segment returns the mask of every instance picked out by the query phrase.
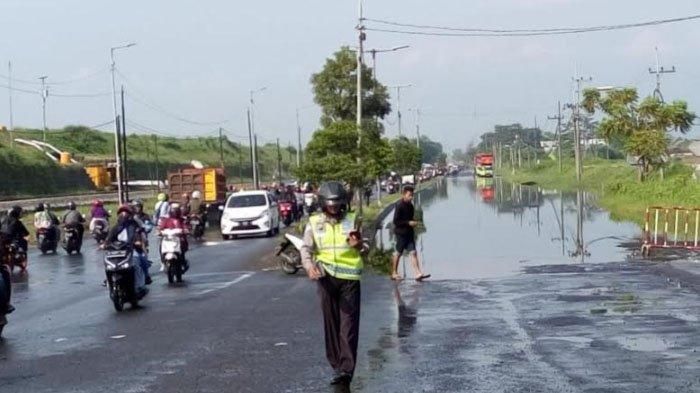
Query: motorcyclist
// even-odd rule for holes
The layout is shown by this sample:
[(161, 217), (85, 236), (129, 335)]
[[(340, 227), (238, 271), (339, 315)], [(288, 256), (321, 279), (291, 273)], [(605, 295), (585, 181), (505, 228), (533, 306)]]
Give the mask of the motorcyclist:
[(139, 260), (139, 265), (146, 278), (146, 284), (150, 284), (151, 281), (148, 269), (150, 264), (144, 251), (144, 247), (142, 233), (143, 228), (135, 218), (133, 210), (130, 206), (125, 204), (119, 207), (117, 214), (117, 221), (109, 232), (104, 243), (100, 248), (105, 248), (109, 245), (118, 242), (125, 243), (132, 247)]
[(170, 212), (170, 205), (168, 195), (165, 193), (159, 193), (157, 197), (157, 201), (154, 208), (153, 222), (154, 222), (156, 226), (160, 225), (161, 221), (167, 218)]
[(297, 217), (300, 218), (303, 216), (304, 212), (304, 193), (303, 193), (301, 188), (297, 187), (294, 194), (297, 206)]
[(93, 201), (92, 206), (90, 212), (90, 216), (91, 220), (90, 223), (89, 228), (91, 232), (93, 231), (97, 222), (102, 222), (105, 228), (109, 227), (109, 223), (108, 221), (110, 216), (109, 212), (105, 209), (102, 201), (98, 199)]
[(150, 276), (148, 268), (150, 267), (151, 263), (148, 259), (149, 249), (149, 242), (148, 235), (154, 227), (151, 216), (145, 213), (143, 207), (143, 201), (140, 199), (136, 199), (132, 204), (132, 210), (135, 221), (139, 224), (140, 228), (139, 232), (141, 244), (141, 251), (139, 254), (139, 259), (145, 259), (142, 263), (146, 277), (146, 285), (151, 284), (152, 280)]
[(27, 239), (29, 232), (21, 220), (22, 208), (16, 205), (11, 208), (0, 226), (0, 273), (5, 283), (7, 302), (5, 305), (0, 305), (0, 314), (8, 314), (15, 310), (10, 302), (11, 298), (11, 276), (9, 266), (5, 263), (6, 257), (5, 253), (8, 245), (16, 241), (21, 249), (27, 251)]
[(75, 202), (71, 201), (68, 205), (68, 211), (64, 215), (62, 219), (62, 223), (66, 229), (75, 228), (77, 232), (79, 245), (82, 245), (84, 231), (84, 227), (85, 219), (81, 213), (77, 210), (77, 206)]
[(42, 203), (39, 203), (35, 210), (34, 223), (35, 229), (46, 229), (47, 231), (48, 238), (53, 241), (57, 241), (59, 238), (60, 232), (57, 227), (61, 223), (58, 219), (50, 210), (50, 205)]
[[(161, 221), (159, 228), (160, 231), (167, 229), (182, 229), (182, 234), (180, 235), (182, 256), (185, 271), (189, 270), (189, 264), (186, 257), (186, 253), (188, 250), (188, 241), (187, 237), (188, 227), (182, 214), (182, 210), (178, 203), (173, 203), (170, 208), (170, 213), (169, 217)], [(161, 266), (161, 271), (164, 270), (164, 265)], [(161, 254), (161, 263), (163, 262)]]
[(205, 211), (205, 208), (202, 202), (202, 195), (200, 191), (196, 190), (192, 192), (188, 207), (188, 214), (194, 214), (203, 215)]

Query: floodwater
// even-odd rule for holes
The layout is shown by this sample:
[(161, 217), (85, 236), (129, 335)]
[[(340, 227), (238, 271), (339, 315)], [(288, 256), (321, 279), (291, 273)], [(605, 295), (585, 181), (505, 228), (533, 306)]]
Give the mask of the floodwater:
[[(582, 191), (570, 193), (542, 189), (535, 185), (511, 184), (499, 178), (487, 179), (463, 176), (444, 179), (415, 197), (414, 203), (422, 208), (426, 230), (417, 237), (417, 248), (426, 272), (432, 273), (432, 279), (472, 279), (505, 277), (519, 272), (528, 266), (615, 262), (624, 261), (638, 248), (641, 232), (637, 225), (612, 221), (608, 212), (596, 206), (594, 195)], [(384, 229), (378, 233), (378, 243), (389, 249), (393, 244), (390, 227), (392, 213), (383, 224)], [(400, 269), (409, 264), (406, 257)], [(409, 267), (408, 277), (414, 277)]]

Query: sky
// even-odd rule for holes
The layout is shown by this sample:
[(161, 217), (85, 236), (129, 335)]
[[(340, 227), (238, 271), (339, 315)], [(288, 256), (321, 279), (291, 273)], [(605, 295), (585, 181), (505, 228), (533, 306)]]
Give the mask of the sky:
[[(12, 62), (13, 87), (24, 90), (12, 92), (14, 125), (41, 128), (43, 114), (38, 76), (48, 75), (47, 123), (50, 129), (76, 123), (95, 127), (113, 118), (109, 64), (109, 48), (134, 41), (138, 45), (116, 52), (118, 86), (123, 84), (127, 92), (126, 111), (129, 132), (145, 132), (152, 128), (164, 134), (187, 136), (217, 134), (221, 125), (230, 139), (243, 141), (247, 134), (246, 114), (250, 90), (266, 89), (255, 94), (254, 126), (261, 142), (296, 143), (296, 111), (299, 109), (304, 144), (318, 126), (319, 110), (314, 104), (309, 79), (341, 45), (356, 45), (357, 0), (242, 1), (238, 0), (3, 0), (0, 4), (3, 32), (0, 36), (0, 123), (9, 125), (8, 61)], [(594, 79), (585, 86), (634, 86), (643, 96), (652, 93), (656, 81), (647, 69), (655, 64), (655, 47), (659, 48), (663, 67), (675, 66), (678, 73), (664, 75), (662, 90), (667, 100), (684, 99), (700, 114), (700, 51), (700, 20), (668, 25), (620, 31), (549, 37), (427, 37), (367, 31), (366, 49), (411, 45), (408, 49), (377, 56), (377, 78), (387, 86), (412, 84), (401, 92), (404, 133), (415, 133), (416, 108), (420, 109), (420, 132), (442, 143), (447, 150), (465, 146), (498, 124), (537, 124), (546, 131), (553, 131), (557, 102), (572, 102), (572, 77), (575, 72)], [(540, 28), (630, 23), (700, 14), (697, 0), (521, 0), (364, 0), (365, 17), (417, 24), (487, 28)], [(397, 136), (396, 112), (385, 119), (387, 137)], [(395, 90), (391, 90), (393, 108), (397, 107)]]

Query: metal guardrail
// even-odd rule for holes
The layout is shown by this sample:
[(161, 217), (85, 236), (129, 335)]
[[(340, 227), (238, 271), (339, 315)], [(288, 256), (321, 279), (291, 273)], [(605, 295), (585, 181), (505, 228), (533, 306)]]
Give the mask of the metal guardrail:
[[(118, 202), (118, 197), (116, 192), (108, 193), (95, 193), (71, 195), (51, 197), (45, 197), (4, 201), (0, 201), (0, 210), (5, 210), (9, 209), (13, 206), (18, 205), (24, 209), (29, 211), (33, 211), (37, 204), (41, 202), (50, 204), (56, 207), (60, 207), (67, 204), (70, 200), (79, 205), (85, 205), (89, 204), (95, 199), (100, 199), (106, 202)], [(154, 191), (130, 191), (129, 198), (147, 198), (154, 195)]]
[(646, 209), (642, 250), (643, 256), (649, 256), (654, 248), (668, 249), (684, 249), (694, 251), (700, 251), (700, 208), (671, 207), (672, 208), (653, 206)]

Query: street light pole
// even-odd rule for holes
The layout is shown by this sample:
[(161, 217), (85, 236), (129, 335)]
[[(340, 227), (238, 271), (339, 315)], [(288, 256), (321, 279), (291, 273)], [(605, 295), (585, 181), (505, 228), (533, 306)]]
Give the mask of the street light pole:
[(299, 110), (297, 107), (296, 111), (297, 133), (297, 137), (298, 139), (297, 144), (296, 159), (297, 167), (300, 167), (301, 163), (301, 129), (299, 117)]
[(46, 120), (46, 101), (48, 96), (48, 92), (45, 81), (47, 78), (47, 76), (42, 76), (37, 79), (40, 79), (42, 86), (41, 90), (42, 100), (42, 108), (43, 130), (43, 141), (46, 142), (47, 125)]
[(112, 94), (113, 108), (115, 127), (115, 170), (117, 183), (118, 201), (120, 205), (124, 203), (121, 169), (122, 163), (121, 164), (120, 143), (120, 131), (119, 116), (117, 108), (116, 86), (115, 77), (116, 64), (114, 54), (115, 50), (124, 49), (137, 45), (134, 43), (130, 43), (125, 45), (113, 47), (110, 48), (111, 70)]
[(265, 91), (268, 87), (262, 87), (257, 89), (251, 90), (249, 91), (250, 99), (250, 108), (248, 114), (249, 137), (251, 141), (251, 160), (253, 168), (253, 184), (255, 189), (259, 189), (259, 179), (257, 153), (257, 135), (254, 126), (254, 118), (255, 106), (254, 95), (255, 93)]
[(406, 85), (392, 86), (393, 89), (394, 87), (397, 91), (397, 106), (398, 128), (398, 133), (400, 137), (402, 134), (402, 123), (401, 102), (401, 89), (408, 88), (412, 87), (412, 84), (408, 84)]
[(402, 46), (397, 46), (392, 48), (384, 49), (372, 49), (365, 51), (365, 53), (369, 53), (372, 55), (372, 59), (373, 65), (372, 63), (373, 76), (376, 81), (377, 79), (376, 54), (379, 53), (383, 53), (394, 52), (403, 49), (409, 48), (411, 46), (407, 45), (400, 45)]

